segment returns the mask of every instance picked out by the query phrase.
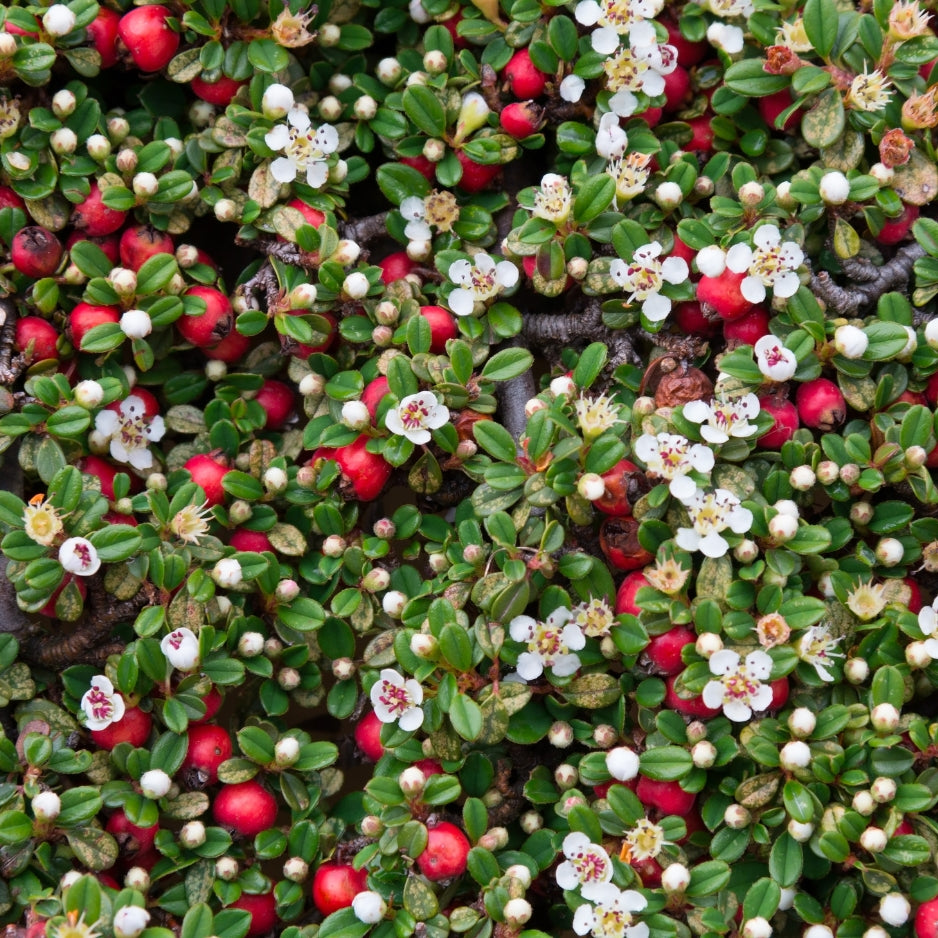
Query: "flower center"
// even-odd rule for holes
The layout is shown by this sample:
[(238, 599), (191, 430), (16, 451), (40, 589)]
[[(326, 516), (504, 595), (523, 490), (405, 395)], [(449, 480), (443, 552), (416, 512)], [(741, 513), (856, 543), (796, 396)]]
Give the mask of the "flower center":
[(736, 700), (745, 701), (758, 691), (761, 682), (749, 677), (746, 666), (740, 666), (736, 672), (724, 677), (725, 696)]
[(593, 881), (602, 882), (606, 874), (608, 864), (605, 858), (595, 853), (589, 852), (584, 852), (573, 855), (570, 860), (581, 883), (587, 883)]
[(93, 686), (87, 696), (87, 702), (91, 708), (93, 718), (97, 720), (103, 720), (111, 718), (113, 714), (113, 703), (111, 697), (106, 694), (97, 686)]
[(286, 156), (300, 169), (305, 169), (309, 164), (320, 161), (324, 158), (323, 152), (314, 146), (314, 132), (310, 129), (303, 132), (292, 126), (289, 132), (289, 141), (284, 149)]
[(485, 271), (477, 267), (472, 267), (469, 274), (469, 278), (470, 288), (477, 299), (487, 299), (497, 291), (496, 274), (494, 269)]
[(640, 91), (642, 86), (641, 76), (649, 69), (648, 63), (637, 58), (630, 49), (621, 48), (617, 54), (607, 59), (604, 63), (604, 70), (606, 74), (609, 91), (615, 92), (623, 90)]
[(408, 404), (401, 412), (401, 420), (407, 430), (413, 430), (422, 428), (429, 416), (429, 409), (423, 404), (417, 401)]
[(383, 706), (390, 712), (394, 714), (401, 715), (413, 706), (411, 698), (409, 693), (405, 687), (396, 685), (386, 681), (383, 684), (381, 693), (378, 699)]

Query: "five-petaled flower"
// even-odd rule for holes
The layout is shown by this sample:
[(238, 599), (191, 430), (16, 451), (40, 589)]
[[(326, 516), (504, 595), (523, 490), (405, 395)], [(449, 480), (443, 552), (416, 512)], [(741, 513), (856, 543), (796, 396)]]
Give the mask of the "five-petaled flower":
[(634, 921), (634, 914), (643, 911), (647, 905), (645, 897), (635, 890), (621, 890), (611, 882), (602, 884), (596, 888), (589, 903), (579, 906), (574, 914), (573, 928), (577, 935), (590, 935), (594, 938), (648, 938), (649, 928), (646, 923)]
[(710, 473), (715, 463), (714, 453), (707, 445), (691, 442), (681, 435), (662, 432), (656, 435), (644, 434), (635, 441), (634, 448), (635, 455), (645, 463), (649, 474), (668, 480), (670, 494), (682, 502), (692, 498), (697, 490), (697, 484), (688, 476), (692, 472)]
[(579, 427), (587, 441), (591, 441), (621, 421), (619, 406), (603, 393), (597, 397), (590, 397), (584, 394), (574, 402), (574, 406)]
[(91, 678), (91, 686), (81, 698), (80, 706), (86, 717), (85, 723), (89, 730), (102, 730), (122, 719), (126, 710), (124, 701), (120, 694), (116, 693), (112, 683), (105, 675), (97, 675)]
[(160, 644), (161, 650), (171, 665), (178, 670), (186, 672), (195, 670), (200, 664), (198, 637), (188, 628), (180, 627), (163, 637)]
[(540, 622), (529, 616), (523, 615), (514, 618), (509, 625), (509, 631), (512, 639), (527, 646), (527, 650), (518, 655), (517, 674), (525, 680), (533, 680), (541, 676), (546, 668), (550, 668), (557, 677), (570, 676), (580, 668), (581, 662), (575, 652), (585, 647), (585, 637), (579, 625), (570, 621), (573, 616), (572, 610), (560, 607), (547, 616), (545, 622)]
[(679, 284), (687, 280), (689, 273), (688, 263), (682, 258), (674, 256), (658, 261), (663, 246), (656, 241), (644, 245), (635, 250), (632, 261), (628, 263), (618, 258), (612, 262), (609, 269), (610, 275), (623, 290), (631, 292), (627, 303), (642, 302), (642, 313), (650, 322), (659, 322), (665, 319), (671, 311), (671, 299), (659, 293), (664, 281), (673, 284)]
[(449, 409), (437, 399), (436, 395), (428, 390), (404, 397), (396, 408), (392, 408), (387, 412), (385, 420), (386, 427), (391, 433), (402, 436), (416, 444), (425, 444), (431, 440), (431, 431), (444, 426), (450, 419)]
[(930, 606), (924, 606), (919, 610), (918, 617), (919, 626), (925, 637), (924, 646), (931, 659), (938, 659), (938, 598), (936, 598)]
[(728, 528), (736, 534), (746, 533), (751, 527), (753, 519), (752, 511), (741, 506), (740, 499), (728, 490), (720, 488), (708, 492), (698, 488), (690, 498), (684, 502), (693, 526), (689, 528), (678, 528), (675, 537), (676, 544), (686, 551), (699, 551), (709, 558), (723, 557), (730, 546), (721, 533)]
[(135, 469), (145, 470), (153, 466), (153, 456), (148, 447), (150, 442), (158, 442), (165, 435), (165, 424), (162, 416), (147, 417), (145, 402), (141, 397), (131, 394), (120, 403), (118, 411), (106, 409), (98, 413), (95, 419), (95, 430), (109, 441), (110, 456), (119, 462), (127, 463)]
[(282, 183), (292, 183), (300, 172), (305, 172), (305, 181), (311, 188), (321, 188), (328, 178), (328, 157), (337, 150), (339, 143), (338, 131), (327, 123), (313, 130), (308, 113), (294, 106), (287, 115), (288, 124), (277, 124), (265, 136), (265, 143), (271, 150), (284, 152), (284, 156), (276, 158), (270, 166), (270, 171), (276, 181)]
[(735, 273), (748, 273), (739, 286), (742, 294), (750, 303), (760, 303), (766, 298), (766, 287), (771, 287), (776, 297), (785, 298), (793, 296), (801, 284), (796, 271), (804, 261), (804, 252), (795, 241), (782, 241), (779, 229), (775, 225), (767, 224), (760, 227), (753, 235), (754, 249), (744, 243), (733, 245), (726, 253), (726, 266)]
[(760, 414), (760, 404), (756, 394), (749, 393), (742, 397), (713, 399), (708, 404), (700, 400), (690, 402), (683, 407), (683, 416), (691, 422), (701, 424), (701, 436), (709, 443), (717, 445), (728, 442), (730, 438), (748, 438), (757, 432), (757, 426), (749, 422)]
[(497, 262), (492, 256), (484, 253), (477, 253), (471, 261), (462, 259), (451, 264), (448, 273), (449, 279), (458, 286), (448, 296), (449, 307), (455, 315), (465, 316), (472, 314), (475, 303), (489, 300), (505, 289), (513, 287), (519, 279), (518, 268), (511, 262), (503, 260)]
[(63, 524), (55, 507), (46, 501), (44, 495), (39, 494), (31, 498), (25, 509), (23, 517), (25, 533), (34, 541), (43, 546), (51, 546), (55, 539), (63, 531)]
[(830, 669), (833, 664), (833, 659), (845, 657), (843, 653), (834, 650), (843, 637), (832, 637), (827, 625), (816, 625), (809, 628), (799, 639), (797, 649), (799, 658), (809, 664), (813, 665), (819, 677), (825, 682), (833, 682), (835, 679)]
[(771, 705), (773, 694), (771, 686), (764, 682), (769, 678), (772, 668), (772, 659), (763, 651), (751, 651), (743, 661), (739, 654), (729, 649), (724, 649), (709, 657), (710, 672), (718, 678), (705, 685), (702, 696), (704, 703), (711, 708), (722, 708), (726, 717), (735, 722), (744, 722), (750, 719), (754, 711), (763, 711)]
[(540, 186), (534, 193), (534, 205), (532, 214), (536, 217), (558, 224), (565, 222), (569, 216), (572, 206), (572, 191), (569, 183), (565, 176), (554, 173), (546, 173), (541, 180)]
[(619, 46), (622, 36), (627, 35), (632, 25), (645, 19), (652, 19), (660, 13), (664, 5), (662, 0), (595, 0), (580, 0), (575, 9), (574, 15), (577, 22), (585, 26), (596, 26), (590, 37), (593, 50), (602, 55), (609, 55)]
[(580, 890), (582, 896), (587, 899), (594, 895), (597, 887), (612, 880), (613, 868), (610, 857), (602, 846), (591, 842), (588, 836), (581, 832), (571, 832), (565, 838), (562, 845), (565, 861), (558, 866), (555, 874), (558, 885), (565, 890)]
[(59, 549), (58, 558), (66, 572), (81, 576), (90, 576), (97, 572), (101, 565), (101, 561), (93, 544), (88, 540), (82, 537), (71, 537), (62, 543)]
[(796, 372), (798, 365), (797, 359), (794, 352), (786, 348), (780, 339), (770, 333), (757, 340), (754, 347), (756, 362), (761, 373), (766, 377), (776, 382), (788, 381)]
[(410, 732), (417, 729), (421, 726), (424, 716), (421, 706), (424, 694), (422, 686), (414, 679), (406, 679), (394, 669), (381, 669), (378, 680), (371, 686), (370, 699), (376, 714), (381, 722), (386, 723), (396, 722), (402, 730)]

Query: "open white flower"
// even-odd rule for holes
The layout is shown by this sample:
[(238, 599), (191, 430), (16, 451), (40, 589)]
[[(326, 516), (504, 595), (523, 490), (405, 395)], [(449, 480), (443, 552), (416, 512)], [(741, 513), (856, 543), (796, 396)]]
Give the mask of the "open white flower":
[(208, 534), (210, 529), (209, 520), (212, 516), (211, 508), (206, 500), (201, 505), (189, 504), (178, 511), (170, 521), (170, 530), (181, 540), (186, 543), (197, 544), (200, 538)]
[(627, 35), (631, 25), (642, 20), (654, 18), (664, 7), (663, 0), (594, 0), (580, 0), (574, 11), (574, 16), (577, 22), (584, 26), (594, 26), (598, 27), (591, 33), (591, 44), (594, 51), (604, 55), (613, 53), (620, 44), (620, 37)]
[(557, 677), (570, 676), (580, 668), (581, 662), (575, 652), (585, 647), (585, 637), (581, 628), (571, 620), (573, 613), (568, 609), (560, 607), (550, 614), (544, 623), (525, 615), (515, 617), (508, 627), (512, 639), (527, 646), (527, 650), (518, 655), (517, 673), (525, 680), (533, 680), (541, 676), (546, 668), (550, 668)]
[(194, 671), (199, 665), (199, 644), (197, 636), (187, 628), (181, 626), (162, 638), (160, 648), (172, 667), (185, 672)]
[(271, 150), (284, 152), (284, 156), (276, 158), (270, 166), (271, 173), (276, 181), (283, 183), (293, 182), (299, 173), (305, 172), (307, 184), (313, 188), (321, 188), (326, 181), (328, 174), (327, 158), (337, 150), (339, 142), (338, 132), (330, 124), (324, 124), (314, 131), (308, 113), (294, 106), (287, 115), (288, 123), (275, 125), (265, 136), (265, 143)]
[(424, 694), (422, 686), (415, 679), (406, 679), (394, 669), (382, 669), (377, 680), (370, 690), (370, 699), (376, 714), (381, 722), (386, 723), (396, 722), (403, 731), (416, 730), (421, 726), (424, 716), (421, 706)]
[(617, 257), (610, 266), (610, 275), (626, 291), (631, 291), (627, 303), (642, 302), (642, 312), (651, 323), (664, 320), (671, 311), (671, 299), (659, 293), (664, 281), (674, 284), (685, 282), (689, 275), (689, 267), (683, 258), (672, 256), (659, 262), (658, 257), (662, 250), (661, 244), (655, 241), (636, 249), (630, 264)]
[(476, 302), (485, 302), (499, 294), (501, 290), (513, 287), (519, 279), (518, 268), (510, 262), (503, 260), (496, 262), (492, 256), (484, 253), (477, 253), (471, 261), (463, 259), (451, 263), (448, 274), (449, 278), (458, 287), (450, 293), (448, 299), (449, 306), (453, 313), (460, 316), (471, 315)]
[(565, 861), (558, 866), (555, 874), (558, 885), (565, 890), (580, 890), (583, 897), (589, 899), (595, 892), (597, 886), (611, 881), (613, 874), (612, 863), (608, 854), (602, 846), (591, 842), (588, 836), (581, 832), (571, 832), (565, 838), (562, 845)]
[(698, 488), (692, 497), (685, 503), (693, 528), (678, 528), (674, 539), (681, 549), (693, 552), (698, 550), (706, 556), (715, 558), (725, 556), (729, 546), (721, 532), (728, 528), (736, 534), (746, 533), (750, 529), (753, 520), (752, 511), (741, 506), (740, 499), (728, 490), (718, 488), (710, 493)]
[(737, 398), (712, 399), (709, 404), (699, 400), (684, 405), (683, 414), (685, 418), (694, 423), (701, 424), (701, 434), (706, 441), (712, 444), (726, 443), (731, 438), (745, 438), (757, 433), (757, 426), (748, 422), (757, 417), (761, 409), (758, 397), (751, 393)]
[(558, 224), (564, 223), (569, 216), (572, 206), (572, 190), (566, 177), (555, 173), (547, 173), (542, 177), (540, 186), (535, 193), (533, 216)]
[(24, 510), (23, 517), (25, 533), (34, 541), (43, 546), (51, 546), (55, 539), (63, 531), (63, 524), (55, 507), (46, 501), (44, 495), (40, 494), (31, 498)]
[(705, 685), (702, 696), (704, 703), (711, 708), (722, 708), (726, 717), (735, 722), (744, 722), (750, 719), (754, 711), (763, 711), (771, 704), (773, 695), (771, 686), (764, 682), (769, 678), (772, 668), (772, 659), (763, 651), (754, 651), (748, 654), (744, 663), (739, 654), (729, 649), (722, 649), (709, 658), (710, 671), (718, 678)]
[(760, 303), (766, 298), (766, 287), (771, 287), (775, 296), (787, 299), (796, 293), (800, 285), (797, 269), (803, 262), (805, 256), (800, 246), (794, 241), (782, 242), (780, 231), (775, 225), (768, 224), (760, 227), (753, 236), (755, 250), (743, 243), (733, 245), (726, 254), (726, 266), (735, 273), (749, 272), (740, 285), (740, 291), (746, 299), (753, 303)]
[(613, 112), (606, 112), (600, 120), (595, 145), (598, 155), (608, 160), (618, 159), (623, 156), (628, 145), (628, 138), (626, 132), (621, 128), (618, 115)]
[(602, 394), (597, 397), (582, 395), (574, 403), (575, 410), (579, 427), (587, 441), (593, 440), (607, 430), (621, 422), (619, 406), (606, 395)]
[(773, 381), (780, 382), (789, 380), (796, 372), (798, 365), (797, 359), (794, 353), (785, 347), (781, 340), (770, 333), (757, 340), (754, 347), (756, 362), (762, 374)]
[(645, 433), (634, 442), (634, 454), (645, 463), (649, 473), (669, 481), (669, 492), (682, 502), (692, 498), (697, 490), (697, 485), (688, 475), (693, 471), (708, 473), (713, 468), (715, 460), (714, 453), (708, 446), (698, 443), (691, 443), (683, 436), (676, 434), (660, 433), (655, 436)]
[(137, 938), (146, 927), (150, 919), (150, 913), (144, 908), (137, 906), (130, 905), (120, 908), (114, 915), (112, 926), (115, 938)]
[(67, 572), (80, 576), (90, 576), (97, 572), (101, 565), (101, 561), (93, 544), (83, 537), (72, 537), (63, 542), (59, 549), (58, 558), (63, 567)]
[(919, 626), (925, 636), (924, 646), (926, 651), (933, 660), (938, 658), (938, 598), (936, 597), (931, 606), (923, 606), (918, 613)]
[(614, 95), (623, 92), (637, 93), (642, 91), (650, 97), (655, 97), (665, 92), (665, 76), (672, 73), (677, 67), (677, 51), (674, 46), (658, 43), (655, 29), (650, 22), (642, 21), (634, 24), (629, 28), (629, 44), (604, 52), (608, 57), (604, 63), (607, 87)]
[(112, 683), (105, 675), (96, 675), (91, 680), (91, 685), (89, 689), (81, 698), (80, 705), (86, 717), (85, 723), (89, 730), (102, 730), (122, 719), (126, 709), (123, 699), (120, 694), (116, 693)]
[(852, 613), (863, 621), (870, 621), (878, 617), (887, 604), (885, 583), (875, 583), (870, 582), (861, 582), (848, 593), (846, 604)]
[(410, 240), (429, 240), (432, 236), (432, 230), (426, 219), (426, 213), (425, 200), (418, 196), (409, 196), (402, 200), (400, 207), (400, 211), (407, 223), (404, 232), (405, 236)]
[(629, 201), (643, 192), (651, 174), (649, 166), (652, 155), (634, 151), (615, 159), (610, 159), (606, 168), (606, 173), (614, 180), (616, 187), (615, 203), (617, 208), (620, 202)]
[(629, 830), (624, 836), (623, 853), (630, 862), (634, 860), (642, 860), (656, 857), (667, 842), (662, 827), (645, 818), (637, 820), (635, 827)]
[(892, 96), (892, 92), (888, 90), (891, 83), (880, 69), (875, 69), (871, 72), (863, 72), (854, 77), (844, 97), (844, 103), (846, 107), (867, 112), (875, 112), (883, 110), (888, 106)]
[(574, 914), (573, 928), (577, 935), (590, 935), (594, 938), (648, 938), (649, 928), (646, 923), (634, 921), (634, 914), (643, 911), (647, 905), (645, 897), (635, 890), (621, 890), (612, 883), (606, 883), (596, 888), (589, 904), (580, 905)]
[(389, 410), (385, 418), (386, 427), (391, 433), (403, 436), (415, 444), (425, 444), (431, 440), (431, 430), (437, 429), (448, 423), (450, 416), (449, 409), (437, 399), (436, 395), (429, 391), (425, 391), (404, 397), (398, 406)]
[(814, 666), (819, 677), (826, 682), (832, 682), (836, 679), (829, 669), (833, 664), (833, 659), (845, 657), (844, 653), (834, 650), (843, 637), (832, 637), (828, 627), (824, 625), (816, 625), (809, 628), (799, 639), (797, 649), (799, 658), (804, 661)]
[(165, 424), (162, 416), (148, 417), (143, 399), (136, 395), (131, 394), (120, 403), (118, 413), (110, 409), (106, 409), (98, 413), (95, 419), (95, 429), (110, 441), (110, 456), (118, 462), (127, 463), (135, 469), (144, 470), (151, 468), (153, 464), (153, 456), (148, 447), (150, 442), (158, 442), (165, 435)]

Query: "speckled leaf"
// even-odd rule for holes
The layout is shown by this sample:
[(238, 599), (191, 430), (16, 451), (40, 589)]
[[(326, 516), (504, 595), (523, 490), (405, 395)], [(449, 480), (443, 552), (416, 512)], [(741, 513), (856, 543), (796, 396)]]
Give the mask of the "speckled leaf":
[(71, 848), (80, 862), (89, 869), (99, 871), (107, 869), (113, 865), (119, 855), (119, 850), (116, 840), (108, 833), (98, 828), (86, 827), (77, 829), (66, 831), (66, 837)]
[(202, 816), (209, 809), (209, 797), (203, 792), (183, 792), (175, 799), (163, 803), (162, 814), (175, 819), (188, 820)]
[(762, 808), (771, 802), (777, 793), (782, 777), (776, 772), (764, 773), (744, 780), (737, 788), (735, 794), (736, 800), (745, 807), (752, 809)]
[(801, 125), (802, 135), (810, 145), (820, 148), (833, 146), (842, 135), (845, 125), (845, 115), (841, 95), (837, 90), (830, 88), (820, 94), (814, 107), (805, 113)]
[(840, 374), (838, 378), (838, 384), (848, 405), (852, 408), (862, 413), (873, 409), (876, 392), (876, 382), (869, 377), (853, 378)]
[(278, 523), (267, 533), (271, 543), (278, 552), (288, 556), (302, 556), (306, 553), (307, 547), (306, 539), (300, 530), (292, 525), (284, 523)]
[(857, 167), (863, 156), (865, 144), (865, 137), (860, 132), (848, 130), (832, 145), (822, 148), (821, 153), (821, 160), (826, 168), (839, 171), (845, 173)]
[(905, 165), (895, 167), (893, 180), (890, 185), (905, 203), (922, 206), (933, 200), (938, 194), (938, 170), (930, 159), (917, 148), (911, 151), (909, 160)]
[(276, 204), (280, 189), (280, 183), (271, 175), (269, 163), (265, 161), (253, 172), (249, 182), (248, 191), (248, 196), (263, 208), (269, 208)]
[(403, 895), (404, 908), (418, 921), (423, 922), (433, 917), (437, 913), (439, 906), (435, 895), (430, 887), (421, 877), (413, 875), (407, 878), (404, 888)]
[(509, 712), (499, 697), (491, 696), (487, 699), (479, 702), (483, 720), (481, 732), (475, 742), (480, 745), (494, 745), (504, 739), (509, 725)]
[(400, 630), (389, 630), (381, 633), (371, 640), (366, 648), (363, 656), (364, 662), (369, 668), (380, 668), (392, 665), (396, 662), (396, 658), (393, 647), (395, 638)]
[(227, 760), (219, 766), (218, 773), (219, 781), (228, 784), (238, 783), (249, 780), (255, 776), (259, 770), (259, 765), (247, 759), (236, 757)]
[(203, 69), (200, 60), (201, 47), (196, 47), (179, 53), (170, 62), (167, 68), (167, 75), (172, 81), (182, 84), (187, 84), (200, 75)]
[(747, 499), (755, 489), (755, 483), (750, 475), (742, 469), (736, 466), (724, 463), (718, 463), (713, 470), (711, 477), (714, 486), (727, 489), (741, 499)]
[(185, 876), (185, 888), (186, 898), (190, 907), (206, 901), (211, 897), (214, 878), (214, 863), (209, 860), (200, 860), (187, 869)]
[(170, 407), (164, 418), (167, 429), (178, 433), (189, 434), (196, 434), (205, 430), (206, 426), (203, 411), (191, 405), (182, 404)]
[(588, 674), (576, 679), (562, 691), (562, 696), (571, 704), (589, 709), (598, 709), (609, 705), (616, 701), (621, 695), (621, 690), (618, 682), (614, 676), (605, 674)]
[(702, 598), (711, 598), (722, 604), (728, 592), (733, 576), (732, 562), (729, 557), (725, 556), (720, 558), (704, 558), (701, 564), (701, 570), (697, 577), (697, 597)]
[(430, 739), (433, 745), (434, 754), (440, 759), (453, 761), (462, 757), (462, 744), (458, 736), (445, 725), (441, 730), (430, 734)]

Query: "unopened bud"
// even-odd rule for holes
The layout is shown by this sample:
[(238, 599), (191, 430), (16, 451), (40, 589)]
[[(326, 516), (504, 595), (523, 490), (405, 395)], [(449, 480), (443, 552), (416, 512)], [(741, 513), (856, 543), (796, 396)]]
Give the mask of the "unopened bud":
[(328, 536), (324, 541), (322, 547), (322, 552), (325, 556), (335, 558), (341, 557), (347, 549), (348, 545), (345, 539), (338, 535), (333, 534)]
[(301, 883), (307, 879), (309, 874), (309, 865), (302, 857), (294, 856), (285, 861), (283, 868), (283, 874), (284, 878), (292, 882)]
[(398, 590), (389, 590), (382, 598), (382, 608), (387, 615), (394, 619), (399, 619), (408, 601), (408, 597), (402, 592)]
[(728, 827), (735, 829), (742, 829), (746, 827), (750, 824), (752, 819), (750, 811), (742, 805), (734, 803), (726, 807), (724, 814), (724, 820)]
[(153, 173), (147, 172), (139, 172), (133, 177), (132, 184), (133, 192), (140, 198), (147, 199), (156, 195), (159, 187), (159, 180)]
[(809, 822), (804, 823), (791, 818), (788, 823), (787, 830), (790, 836), (798, 843), (804, 843), (808, 841), (814, 833), (815, 825)]
[(691, 752), (693, 763), (695, 767), (704, 769), (712, 767), (716, 760), (718, 753), (716, 748), (709, 740), (702, 740), (693, 746)]
[(876, 546), (874, 554), (879, 563), (886, 567), (890, 567), (895, 566), (901, 562), (904, 556), (904, 548), (902, 542), (895, 538), (889, 537), (885, 537), (880, 539)]
[(398, 779), (398, 783), (405, 796), (412, 799), (421, 794), (426, 786), (427, 778), (424, 772), (418, 766), (410, 766), (402, 771)]
[(179, 841), (182, 846), (188, 849), (194, 849), (205, 843), (206, 837), (206, 829), (204, 823), (198, 820), (194, 820), (186, 823), (180, 830), (178, 836)]
[(562, 749), (570, 746), (574, 740), (574, 732), (572, 727), (567, 721), (557, 721), (553, 723), (548, 732), (548, 740), (550, 744), (556, 748)]
[(525, 899), (520, 897), (511, 899), (507, 902), (504, 908), (504, 913), (505, 923), (512, 928), (518, 928), (528, 922), (533, 914), (533, 906)]
[(864, 816), (869, 816), (876, 810), (876, 803), (869, 790), (861, 790), (854, 794), (851, 805), (854, 811)]
[(723, 640), (718, 634), (708, 632), (700, 634), (695, 643), (695, 650), (697, 654), (704, 658), (708, 659), (723, 648)]
[(530, 835), (543, 828), (543, 818), (537, 811), (528, 811), (521, 815), (519, 822), (523, 832)]
[(264, 637), (261, 633), (253, 631), (247, 631), (240, 636), (237, 647), (238, 653), (241, 657), (249, 658), (256, 657), (262, 654), (264, 649)]
[(870, 788), (870, 792), (874, 801), (880, 804), (887, 804), (895, 799), (897, 792), (897, 784), (894, 779), (887, 777), (877, 777), (873, 782)]
[(861, 835), (859, 841), (861, 847), (871, 853), (875, 854), (884, 850), (888, 842), (888, 838), (885, 831), (877, 827), (868, 827)]
[(390, 583), (390, 573), (382, 568), (374, 568), (367, 573), (363, 578), (361, 584), (363, 589), (370, 593), (379, 592), (387, 589)]
[(797, 491), (809, 491), (815, 484), (817, 477), (815, 473), (809, 465), (803, 465), (797, 467), (791, 471), (789, 480), (792, 487)]
[(558, 787), (562, 790), (567, 790), (576, 786), (579, 780), (579, 774), (575, 766), (564, 763), (558, 766), (554, 771), (554, 779)]
[(742, 205), (749, 208), (757, 206), (762, 201), (765, 196), (765, 189), (759, 182), (751, 181), (742, 185), (738, 192), (739, 198)]
[(295, 737), (289, 736), (284, 736), (279, 739), (275, 745), (274, 752), (275, 765), (282, 767), (287, 767), (295, 764), (300, 754), (300, 746), (299, 742)]
[(277, 674), (277, 681), (279, 686), (286, 691), (291, 691), (296, 689), (300, 685), (302, 678), (299, 671), (293, 668), (283, 668)]
[(865, 659), (859, 658), (851, 658), (845, 663), (844, 670), (844, 674), (849, 683), (856, 685), (864, 683), (868, 678), (870, 671), (869, 664)]
[(865, 526), (872, 520), (874, 513), (873, 507), (869, 502), (861, 501), (855, 503), (851, 506), (849, 515), (852, 522), (857, 525)]
[(604, 479), (598, 473), (586, 473), (580, 477), (577, 483), (577, 490), (581, 497), (591, 502), (599, 499), (605, 494), (606, 488)]
[(827, 460), (819, 463), (817, 467), (816, 473), (818, 481), (825, 485), (830, 485), (835, 483), (840, 478), (840, 467), (833, 461)]
[(238, 876), (239, 870), (238, 862), (233, 858), (228, 856), (224, 856), (216, 860), (215, 869), (215, 875), (220, 879), (227, 882), (234, 880)]
[(387, 86), (394, 86), (400, 78), (403, 70), (399, 60), (390, 56), (379, 61), (376, 67), (375, 72), (376, 76), (381, 83)]
[(682, 893), (686, 890), (690, 883), (690, 873), (687, 867), (680, 863), (671, 863), (662, 871), (661, 878), (661, 885), (664, 891), (669, 894)]
[(850, 189), (850, 182), (842, 172), (832, 171), (823, 175), (819, 183), (819, 195), (826, 204), (837, 206), (844, 204), (849, 199)]
[(892, 733), (898, 728), (900, 720), (900, 714), (898, 710), (894, 705), (887, 703), (881, 703), (873, 708), (870, 715), (873, 728), (879, 733)]
[(343, 282), (342, 290), (350, 299), (361, 299), (366, 296), (370, 288), (370, 284), (367, 277), (362, 273), (357, 271), (347, 275)]
[(351, 658), (346, 657), (342, 657), (334, 660), (332, 664), (332, 672), (335, 678), (341, 681), (351, 679), (355, 674), (357, 670), (355, 663)]

